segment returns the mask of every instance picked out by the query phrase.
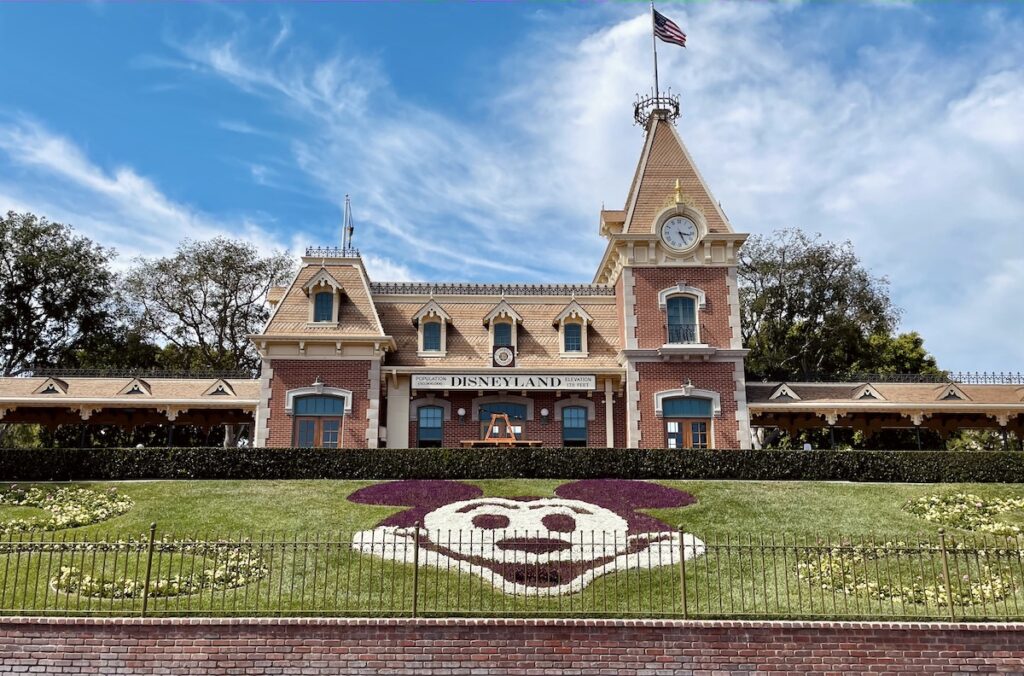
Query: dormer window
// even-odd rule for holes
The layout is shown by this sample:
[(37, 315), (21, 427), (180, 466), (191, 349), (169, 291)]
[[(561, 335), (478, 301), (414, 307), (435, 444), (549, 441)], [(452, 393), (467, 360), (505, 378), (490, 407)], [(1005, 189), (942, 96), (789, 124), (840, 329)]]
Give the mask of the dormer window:
[(512, 337), (513, 333), (513, 324), (509, 321), (495, 321), (493, 329), (494, 334), (493, 344), (495, 347), (502, 346), (507, 346), (511, 347), (513, 343)]
[(333, 321), (334, 302), (334, 293), (330, 291), (324, 291), (315, 293), (314, 300), (314, 322), (329, 322)]
[(442, 357), (446, 355), (447, 339), (447, 326), (451, 319), (447, 312), (435, 301), (431, 300), (418, 311), (413, 317), (413, 324), (418, 326), (418, 356), (425, 357)]
[(502, 300), (484, 317), (483, 322), (489, 329), (492, 349), (503, 346), (512, 348), (513, 353), (517, 353), (518, 333), (518, 324), (523, 321), (522, 317), (507, 301)]
[(428, 352), (441, 352), (441, 337), (442, 329), (440, 321), (428, 321), (423, 323), (423, 351)]
[(582, 352), (582, 324), (575, 322), (564, 324), (563, 331), (563, 351), (569, 353), (575, 353)]
[(558, 327), (559, 335), (559, 352), (561, 357), (587, 357), (588, 350), (587, 330), (592, 318), (577, 301), (573, 300), (554, 318), (554, 324)]
[(341, 296), (344, 290), (340, 283), (324, 268), (321, 268), (303, 285), (303, 289), (309, 298), (309, 310), (308, 323), (317, 325), (338, 324), (340, 320), (340, 308)]

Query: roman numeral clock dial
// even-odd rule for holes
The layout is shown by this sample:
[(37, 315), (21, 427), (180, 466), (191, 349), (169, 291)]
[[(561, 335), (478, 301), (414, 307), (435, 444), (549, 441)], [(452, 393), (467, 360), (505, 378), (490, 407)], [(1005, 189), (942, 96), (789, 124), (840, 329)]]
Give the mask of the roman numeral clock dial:
[(687, 217), (681, 216), (675, 216), (665, 221), (661, 228), (661, 237), (666, 246), (677, 251), (684, 251), (693, 247), (697, 242), (699, 235), (699, 231), (695, 223)]

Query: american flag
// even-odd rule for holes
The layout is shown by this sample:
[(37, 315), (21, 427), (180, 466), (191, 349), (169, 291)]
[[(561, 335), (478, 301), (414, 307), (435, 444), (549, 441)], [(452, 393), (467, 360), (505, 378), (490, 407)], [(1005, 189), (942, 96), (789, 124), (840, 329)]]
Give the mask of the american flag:
[(654, 21), (654, 33), (660, 39), (666, 42), (676, 44), (685, 48), (686, 44), (686, 34), (680, 29), (678, 25), (668, 18), (652, 8)]

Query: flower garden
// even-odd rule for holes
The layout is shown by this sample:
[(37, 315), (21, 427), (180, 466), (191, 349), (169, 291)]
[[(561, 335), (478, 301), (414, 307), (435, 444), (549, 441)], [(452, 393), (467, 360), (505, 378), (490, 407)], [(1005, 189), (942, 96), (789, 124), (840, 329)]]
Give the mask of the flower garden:
[[(215, 614), (568, 614), (717, 616), (1024, 617), (1024, 485), (941, 485), (670, 481), (331, 481), (150, 482), (7, 486), (0, 493), (0, 612), (118, 613)], [(686, 581), (687, 606), (681, 606), (680, 573)], [(149, 523), (158, 525), (151, 542)]]

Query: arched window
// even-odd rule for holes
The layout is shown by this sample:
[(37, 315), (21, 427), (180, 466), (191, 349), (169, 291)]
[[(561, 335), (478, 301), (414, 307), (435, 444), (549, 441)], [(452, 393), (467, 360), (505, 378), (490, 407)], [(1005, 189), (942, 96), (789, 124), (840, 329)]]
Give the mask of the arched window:
[(329, 322), (333, 321), (334, 307), (334, 291), (320, 291), (315, 294), (314, 301), (314, 313), (313, 322)]
[(568, 406), (562, 409), (562, 428), (563, 446), (587, 446), (587, 408), (580, 406)]
[(583, 325), (580, 323), (565, 323), (563, 328), (564, 334), (564, 352), (581, 352), (583, 348), (582, 341), (582, 331)]
[(494, 323), (494, 346), (507, 346), (511, 347), (513, 345), (512, 338), (512, 330), (513, 326), (511, 322), (502, 321)]
[(442, 327), (441, 322), (436, 321), (423, 322), (423, 351), (438, 352), (442, 350), (441, 341)]
[(690, 296), (672, 296), (667, 299), (666, 310), (667, 310), (668, 344), (689, 343), (694, 343), (698, 342), (696, 318), (696, 300)]
[(294, 446), (301, 447), (337, 448), (342, 435), (345, 406), (345, 399), (341, 397), (322, 395), (308, 395), (295, 398), (293, 405), (294, 427)]
[[(481, 425), (481, 438), (485, 437), (494, 414), (507, 414), (516, 438), (522, 439), (527, 413), (527, 408), (525, 404), (499, 402), (501, 403), (489, 403), (481, 404), (479, 408), (479, 418)], [(505, 430), (496, 430), (494, 434), (503, 435)]]
[(441, 406), (422, 406), (417, 409), (417, 447), (440, 447), (442, 443), (442, 425), (444, 410)]
[(670, 448), (708, 448), (713, 404), (711, 399), (692, 397), (677, 397), (663, 400), (662, 407), (666, 438), (666, 446)]

